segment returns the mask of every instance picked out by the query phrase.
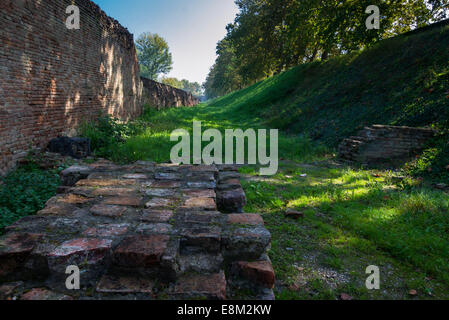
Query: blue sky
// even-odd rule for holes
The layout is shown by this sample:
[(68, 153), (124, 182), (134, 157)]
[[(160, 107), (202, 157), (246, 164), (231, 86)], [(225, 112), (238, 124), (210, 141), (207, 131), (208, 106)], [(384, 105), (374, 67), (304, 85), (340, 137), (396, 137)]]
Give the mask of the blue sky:
[(133, 34), (136, 39), (143, 32), (157, 33), (167, 40), (174, 59), (173, 70), (167, 75), (183, 79), (203, 83), (216, 57), (216, 43), (226, 35), (226, 25), (232, 22), (238, 10), (233, 0), (93, 0), (110, 16), (117, 20)]

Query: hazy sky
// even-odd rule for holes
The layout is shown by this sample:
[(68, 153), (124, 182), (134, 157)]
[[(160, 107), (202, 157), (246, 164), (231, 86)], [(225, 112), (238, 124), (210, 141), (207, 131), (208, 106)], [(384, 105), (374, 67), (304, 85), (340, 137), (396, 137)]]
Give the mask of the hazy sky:
[(169, 75), (181, 79), (203, 83), (216, 57), (216, 43), (226, 35), (226, 24), (233, 22), (237, 9), (233, 0), (93, 0), (110, 16), (117, 20), (133, 34), (136, 39), (143, 32), (157, 33), (166, 39), (168, 43), (173, 56), (173, 69)]

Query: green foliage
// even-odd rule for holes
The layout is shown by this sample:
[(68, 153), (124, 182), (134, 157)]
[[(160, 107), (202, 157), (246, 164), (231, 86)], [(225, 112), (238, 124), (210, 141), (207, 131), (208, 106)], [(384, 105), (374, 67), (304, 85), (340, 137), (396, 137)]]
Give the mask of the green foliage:
[(91, 148), (96, 156), (108, 158), (112, 157), (115, 153), (120, 144), (124, 143), (129, 138), (136, 135), (145, 130), (146, 124), (143, 122), (138, 120), (125, 123), (120, 122), (119, 120), (108, 115), (101, 115), (96, 121), (84, 122), (80, 127), (80, 136), (88, 138), (91, 140)]
[(144, 33), (137, 38), (136, 43), (137, 53), (142, 76), (154, 80), (156, 80), (160, 74), (167, 74), (172, 68), (173, 61), (172, 60), (172, 55), (169, 51), (168, 43), (158, 34)]
[(430, 178), (436, 182), (442, 182), (449, 183), (449, 135), (442, 135), (438, 140), (431, 142), (432, 146), (428, 148), (414, 161), (406, 165), (405, 168), (406, 172), (411, 175)]
[[(423, 1), (419, 0), (408, 1), (372, 0), (347, 1), (329, 0), (236, 0), (240, 11), (233, 24), (228, 25), (226, 37), (218, 43), (217, 50), (218, 57), (204, 85), (210, 97), (220, 96), (236, 89), (231, 87), (236, 84), (244, 87), (270, 76), (300, 64), (339, 56), (368, 47), (383, 39), (409, 31), (414, 27), (422, 27), (445, 18), (448, 11), (448, 0)], [(377, 5), (381, 13), (380, 30), (367, 30), (365, 22), (369, 15), (365, 11), (369, 5)]]
[(3, 184), (0, 187), (0, 234), (4, 228), (22, 217), (34, 214), (43, 208), (47, 200), (56, 194), (56, 190), (60, 183), (60, 178), (56, 171), (44, 171), (32, 166), (20, 168), (12, 172), (2, 179)]
[(188, 92), (192, 93), (193, 95), (198, 97), (203, 95), (202, 89), (200, 84), (197, 82), (191, 82), (185, 79), (181, 80), (179, 80), (176, 78), (161, 78), (160, 82), (171, 86)]

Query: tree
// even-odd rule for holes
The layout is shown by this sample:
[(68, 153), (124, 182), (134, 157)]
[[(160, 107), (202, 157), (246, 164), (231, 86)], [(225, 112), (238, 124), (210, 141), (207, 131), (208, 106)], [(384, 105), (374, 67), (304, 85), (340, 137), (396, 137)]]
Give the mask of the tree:
[(173, 77), (171, 78), (161, 78), (160, 82), (173, 87), (183, 90), (192, 94), (195, 96), (199, 97), (203, 95), (202, 89), (200, 84), (197, 82), (191, 82), (185, 79), (181, 80), (176, 79), (178, 78)]
[[(352, 52), (370, 46), (379, 41), (441, 20), (448, 16), (449, 8), (449, 0), (293, 0), (234, 0), (239, 9), (234, 23), (227, 25), (227, 36), (217, 44), (217, 60), (211, 69), (204, 86), (208, 98), (219, 96), (249, 85), (302, 63), (323, 60)], [(366, 22), (367, 17), (366, 8), (371, 5), (379, 6), (381, 16), (380, 30), (366, 30)]]
[(156, 80), (160, 74), (165, 74), (171, 71), (173, 62), (172, 59), (172, 55), (169, 51), (169, 48), (167, 43), (162, 37), (157, 34), (147, 33), (142, 33), (136, 41), (137, 53), (142, 76), (154, 80)]

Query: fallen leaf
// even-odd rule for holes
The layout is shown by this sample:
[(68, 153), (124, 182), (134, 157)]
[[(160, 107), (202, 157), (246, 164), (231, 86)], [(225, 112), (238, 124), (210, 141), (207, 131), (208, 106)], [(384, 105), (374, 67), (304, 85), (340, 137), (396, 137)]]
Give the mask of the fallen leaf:
[(345, 293), (343, 293), (340, 295), (340, 299), (346, 301), (354, 300), (353, 299), (353, 297)]

